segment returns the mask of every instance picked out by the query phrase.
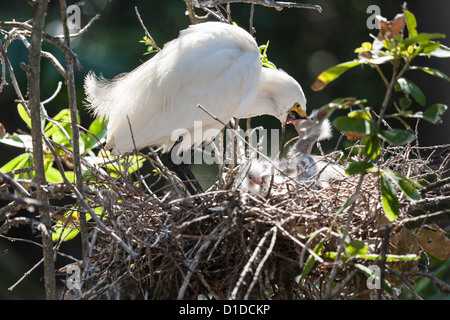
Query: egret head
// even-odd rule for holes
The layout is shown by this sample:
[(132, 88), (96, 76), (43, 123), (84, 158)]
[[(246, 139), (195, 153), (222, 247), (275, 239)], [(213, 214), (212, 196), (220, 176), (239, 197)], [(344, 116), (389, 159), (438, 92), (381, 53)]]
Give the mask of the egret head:
[(316, 140), (322, 140), (327, 139), (331, 137), (331, 125), (330, 121), (326, 118), (321, 118), (317, 117), (318, 110), (314, 110), (309, 117), (305, 118), (299, 117), (295, 119), (291, 112), (288, 117), (291, 124), (293, 124), (299, 135), (300, 139), (305, 139), (312, 138)]
[(263, 114), (267, 114), (272, 115), (279, 119), (282, 124), (285, 124), (289, 119), (289, 117), (302, 118), (306, 118), (306, 98), (300, 85), (295, 79), (281, 69), (273, 69), (263, 67), (259, 83), (256, 99), (253, 107), (248, 115), (251, 117)]

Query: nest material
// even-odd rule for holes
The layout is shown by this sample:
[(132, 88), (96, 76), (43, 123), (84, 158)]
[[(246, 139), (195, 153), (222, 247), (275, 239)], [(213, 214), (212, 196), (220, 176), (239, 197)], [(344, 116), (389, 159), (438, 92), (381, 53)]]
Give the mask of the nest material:
[[(317, 244), (323, 239), (322, 252), (337, 252), (342, 240), (342, 233), (348, 223), (348, 239), (365, 242), (369, 248), (369, 253), (381, 254), (384, 228), (387, 222), (382, 211), (379, 189), (379, 180), (377, 174), (367, 174), (358, 186), (359, 176), (351, 177), (331, 183), (329, 187), (316, 190), (309, 187), (307, 182), (286, 181), (287, 193), (266, 197), (255, 196), (240, 191), (214, 190), (196, 196), (162, 200), (151, 194), (116, 182), (108, 184), (107, 197), (96, 197), (96, 201), (104, 207), (108, 217), (103, 221), (122, 241), (136, 252), (137, 256), (130, 255), (118, 241), (100, 230), (94, 229), (92, 237), (94, 245), (90, 264), (85, 270), (85, 277), (92, 287), (83, 293), (82, 298), (139, 299), (197, 299), (201, 296), (214, 299), (305, 299), (322, 299), (329, 281), (347, 284), (346, 288), (337, 293), (333, 298), (344, 298), (367, 297), (366, 277), (348, 263), (341, 263), (334, 276), (330, 278), (335, 261), (313, 251)], [(413, 177), (423, 175), (423, 160), (409, 160), (404, 157), (405, 150), (392, 150), (397, 155), (383, 165)], [(310, 256), (315, 257), (315, 263), (306, 276), (299, 278)], [(407, 217), (405, 209), (408, 203), (399, 193), (401, 207), (399, 221)], [(353, 199), (341, 213), (337, 214), (348, 199)], [(408, 271), (417, 267), (415, 262), (408, 264)], [(394, 242), (388, 252), (397, 253)]]

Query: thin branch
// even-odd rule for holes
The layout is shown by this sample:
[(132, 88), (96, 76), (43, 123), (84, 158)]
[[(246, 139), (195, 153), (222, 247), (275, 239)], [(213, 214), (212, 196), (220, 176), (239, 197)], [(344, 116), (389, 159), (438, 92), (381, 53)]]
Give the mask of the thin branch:
[[(74, 33), (70, 34), (70, 38), (73, 38), (78, 37), (85, 33), (92, 24), (102, 16), (100, 14), (96, 14), (86, 25), (86, 26), (81, 29), (76, 33)], [(58, 35), (60, 36), (56, 36), (56, 38), (64, 39), (65, 37), (65, 35)]]
[(50, 207), (48, 203), (43, 201), (41, 201), (28, 197), (19, 197), (13, 194), (5, 192), (0, 191), (0, 199), (10, 201), (14, 201), (19, 204), (23, 205), (27, 207), (29, 211), (33, 211), (32, 207), (33, 208), (43, 209), (48, 210)]
[(315, 10), (322, 13), (322, 9), (320, 5), (305, 4), (301, 3), (291, 2), (287, 2), (268, 0), (205, 0), (201, 1), (197, 0), (185, 0), (185, 2), (197, 8), (214, 7), (224, 4), (235, 3), (244, 3), (260, 5), (277, 9), (277, 10), (281, 10), (285, 8), (293, 8), (310, 9)]
[[(32, 125), (31, 129), (33, 148), (33, 160), (35, 168), (35, 181), (41, 186), (47, 185), (45, 174), (44, 157), (42, 141), (41, 117), (40, 106), (41, 106), (40, 97), (41, 48), (44, 24), (47, 11), (48, 0), (35, 0), (33, 4), (34, 15), (33, 24), (30, 41), (29, 62), (29, 67), (27, 71), (29, 94), (29, 101), (28, 105), (30, 112), (30, 116)], [(45, 287), (46, 299), (56, 299), (56, 287), (54, 263), (54, 251), (51, 236), (43, 234), (42, 239), (43, 248), (44, 270)], [(45, 225), (51, 225), (51, 220), (49, 210), (41, 207), (39, 211), (41, 223)], [(41, 187), (37, 189), (37, 200), (43, 202), (48, 202), (47, 192)]]
[(420, 227), (424, 222), (429, 223), (437, 223), (446, 222), (450, 221), (450, 209), (446, 209), (448, 210), (444, 210), (432, 213), (410, 218), (405, 219), (401, 221), (401, 225), (403, 225), (409, 229), (412, 229)]
[[(79, 133), (77, 104), (73, 64), (74, 62), (72, 55), (65, 53), (66, 59), (66, 73), (64, 77), (66, 82), (71, 117), (72, 131), (72, 143), (74, 167), (77, 189), (80, 190), (82, 197), (83, 195), (83, 175), (81, 169), (80, 143), (79, 142), (80, 137)], [(82, 247), (82, 252), (83, 260), (86, 266), (88, 258), (88, 235), (86, 217), (82, 211), (80, 217), (80, 228)], [(60, 12), (62, 21), (65, 43), (70, 52), (71, 51), (70, 40), (70, 33), (67, 24), (67, 6), (65, 0), (60, 0)]]
[(148, 31), (144, 24), (142, 19), (140, 15), (137, 7), (135, 7), (135, 11), (139, 21), (148, 39), (153, 47), (154, 48), (158, 51), (162, 50), (157, 46), (157, 45), (153, 38)]

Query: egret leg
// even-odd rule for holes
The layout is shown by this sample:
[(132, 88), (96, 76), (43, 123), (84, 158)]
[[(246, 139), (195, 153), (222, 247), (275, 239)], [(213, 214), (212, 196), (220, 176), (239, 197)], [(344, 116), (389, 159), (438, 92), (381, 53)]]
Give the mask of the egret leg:
[(174, 145), (169, 152), (168, 156), (168, 160), (170, 169), (174, 171), (183, 182), (187, 189), (190, 194), (193, 195), (204, 192), (202, 188), (194, 175), (187, 164), (183, 163), (179, 164), (175, 164), (172, 159), (173, 152), (176, 152), (175, 147), (183, 140), (181, 136)]

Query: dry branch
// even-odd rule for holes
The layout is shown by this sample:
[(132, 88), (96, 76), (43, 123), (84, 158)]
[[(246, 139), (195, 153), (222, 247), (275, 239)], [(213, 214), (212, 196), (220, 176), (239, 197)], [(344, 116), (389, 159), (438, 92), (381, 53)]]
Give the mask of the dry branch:
[(214, 7), (224, 4), (237, 3), (245, 3), (259, 5), (274, 8), (278, 10), (281, 10), (285, 8), (291, 8), (312, 9), (321, 12), (322, 10), (321, 6), (319, 5), (306, 4), (293, 2), (288, 2), (265, 0), (206, 0), (202, 1), (194, 0), (183, 0), (188, 4), (195, 7), (199, 8), (203, 8)]
[[(35, 168), (35, 181), (41, 186), (47, 185), (45, 173), (44, 159), (42, 141), (42, 135), (40, 111), (41, 104), (40, 95), (40, 84), (41, 44), (45, 18), (47, 10), (48, 1), (44, 0), (40, 1), (36, 0), (33, 4), (34, 13), (33, 24), (30, 41), (29, 65), (27, 75), (28, 79), (29, 97), (28, 107), (30, 111), (30, 115), (32, 127), (31, 130), (33, 146), (33, 160)], [(54, 254), (52, 240), (48, 233), (42, 235), (44, 267), (45, 291), (47, 299), (56, 299), (56, 287), (54, 265)], [(39, 208), (40, 220), (43, 225), (50, 226), (51, 222), (49, 211), (46, 207)], [(46, 191), (41, 187), (37, 189), (37, 200), (41, 202), (47, 202), (48, 200)]]

